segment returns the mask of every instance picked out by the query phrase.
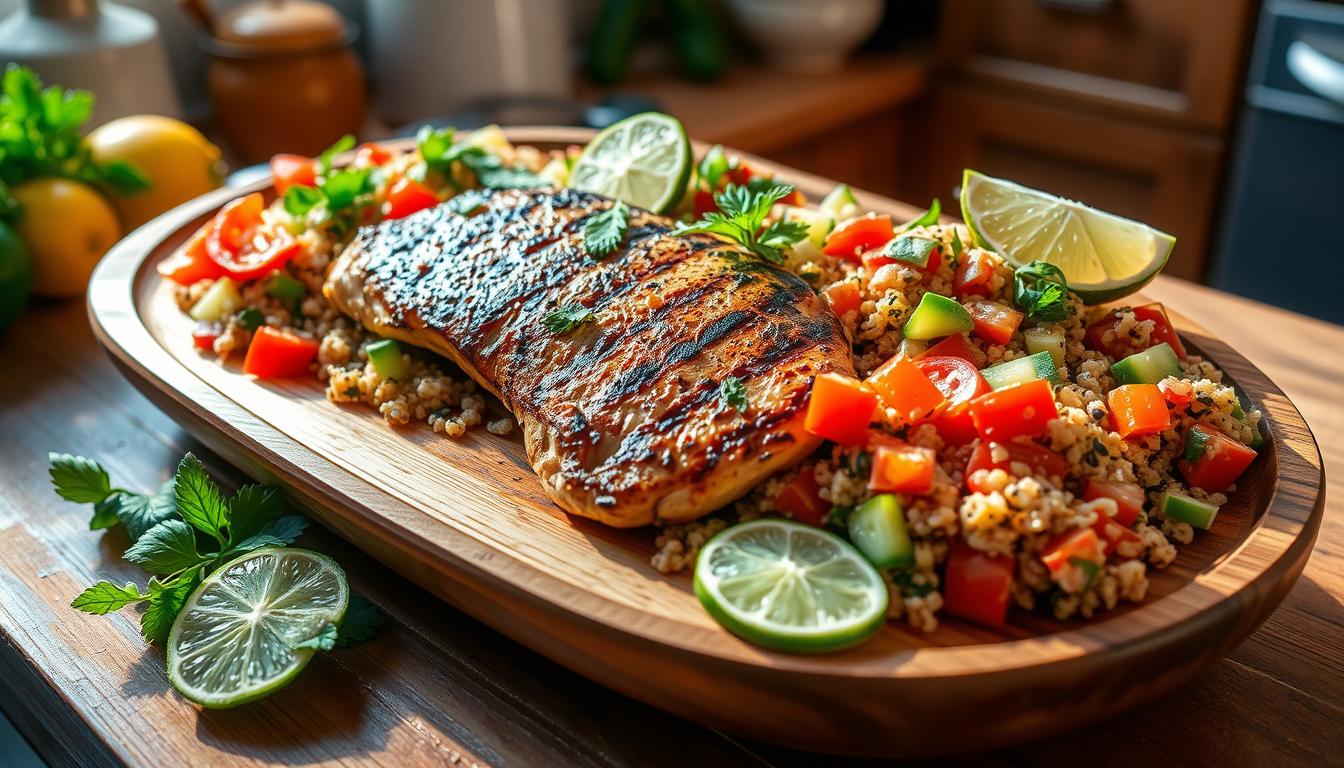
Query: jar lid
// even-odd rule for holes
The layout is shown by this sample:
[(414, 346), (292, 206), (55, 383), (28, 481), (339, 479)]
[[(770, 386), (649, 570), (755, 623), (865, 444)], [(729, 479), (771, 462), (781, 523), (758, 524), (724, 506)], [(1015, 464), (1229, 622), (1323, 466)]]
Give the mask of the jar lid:
[(312, 0), (258, 0), (234, 8), (219, 18), (215, 31), (217, 41), (226, 45), (242, 47), (259, 52), (264, 51), (279, 53), (329, 47), (344, 44), (349, 36), (345, 21), (338, 11), (326, 4)]

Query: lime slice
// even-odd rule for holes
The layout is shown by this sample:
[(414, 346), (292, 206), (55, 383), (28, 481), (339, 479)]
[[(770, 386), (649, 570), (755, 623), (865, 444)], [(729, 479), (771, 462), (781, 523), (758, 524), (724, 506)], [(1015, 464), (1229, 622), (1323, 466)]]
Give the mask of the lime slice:
[(331, 558), (310, 551), (290, 548), (266, 548), (241, 556), (212, 573), (191, 595), (172, 626), (167, 645), (167, 661), (170, 683), (181, 695), (208, 708), (230, 708), (265, 696), (286, 685), (304, 668), (314, 654), (314, 649), (292, 647), (315, 636), (325, 624), (339, 624), (348, 606), (348, 588), (343, 571)]
[(1047, 261), (1063, 270), (1070, 288), (1088, 304), (1102, 303), (1136, 291), (1152, 279), (1164, 267), (1176, 238), (1146, 225), (968, 169), (964, 173), (961, 196), (962, 214), (978, 246), (995, 250), (1016, 267), (1037, 260)]
[(760, 646), (795, 652), (828, 652), (850, 647), (869, 637), (883, 625), (889, 597), (879, 572), (852, 546), (833, 534), (817, 528), (780, 519), (760, 519), (727, 528), (708, 542), (699, 554), (694, 577), (695, 592), (708, 613), (733, 633)]
[(591, 140), (573, 166), (569, 178), (571, 187), (607, 196), (658, 213), (665, 213), (681, 199), (686, 189), (692, 164), (691, 146), (684, 129), (678, 120), (664, 113), (650, 112), (632, 116), (607, 127)]

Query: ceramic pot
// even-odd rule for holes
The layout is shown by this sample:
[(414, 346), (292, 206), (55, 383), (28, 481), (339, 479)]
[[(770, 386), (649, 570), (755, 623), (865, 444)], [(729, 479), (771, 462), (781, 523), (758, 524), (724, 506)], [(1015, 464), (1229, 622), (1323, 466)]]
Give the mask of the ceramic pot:
[(802, 73), (824, 73), (841, 69), (847, 55), (873, 33), (881, 19), (883, 7), (882, 0), (729, 0), (729, 5), (744, 34), (762, 50), (771, 66), (782, 71)]

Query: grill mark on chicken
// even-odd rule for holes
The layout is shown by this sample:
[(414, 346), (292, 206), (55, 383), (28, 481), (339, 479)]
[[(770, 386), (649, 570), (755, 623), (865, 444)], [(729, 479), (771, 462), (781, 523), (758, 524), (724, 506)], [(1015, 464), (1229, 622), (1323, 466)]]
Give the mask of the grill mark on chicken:
[[(798, 276), (764, 264), (742, 273), (733, 264), (753, 256), (707, 235), (671, 237), (672, 221), (635, 209), (624, 245), (600, 260), (589, 257), (582, 248), (582, 231), (589, 217), (611, 205), (605, 198), (571, 190), (491, 192), (484, 207), (470, 216), (456, 215), (443, 206), (363, 230), (336, 261), (324, 290), (335, 305), (376, 332), (444, 353), (504, 401), (521, 423), (529, 459), (551, 497), (567, 510), (621, 526), (695, 518), (745, 493), (760, 480), (806, 456), (819, 442), (800, 429), (812, 377), (827, 370), (853, 373), (849, 346), (837, 319)], [(563, 335), (550, 334), (540, 324), (547, 312), (574, 304), (590, 309), (594, 319)], [(742, 413), (722, 402), (721, 383), (731, 375), (745, 382), (750, 406)]]

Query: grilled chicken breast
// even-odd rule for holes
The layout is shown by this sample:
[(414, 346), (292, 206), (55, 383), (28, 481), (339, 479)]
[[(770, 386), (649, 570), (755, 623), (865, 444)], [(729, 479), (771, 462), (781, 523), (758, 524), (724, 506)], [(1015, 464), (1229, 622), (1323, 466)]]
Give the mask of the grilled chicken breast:
[[(607, 198), (570, 190), (509, 190), (489, 194), (484, 205), (465, 217), (444, 205), (362, 230), (334, 263), (323, 292), (335, 305), (374, 332), (435, 351), (453, 360), (509, 408), (521, 424), (528, 458), (550, 497), (569, 512), (623, 527), (694, 519), (738, 498), (767, 476), (804, 458), (819, 442), (801, 429), (811, 379), (825, 370), (853, 374), (852, 355), (840, 322), (804, 282), (708, 235), (672, 236), (670, 220), (635, 209), (624, 246), (598, 261), (585, 254), (582, 233), (588, 217), (612, 204)], [(542, 319), (557, 309), (583, 307), (592, 315), (567, 333), (548, 330)], [(742, 383), (746, 404), (728, 397), (734, 378)]]

